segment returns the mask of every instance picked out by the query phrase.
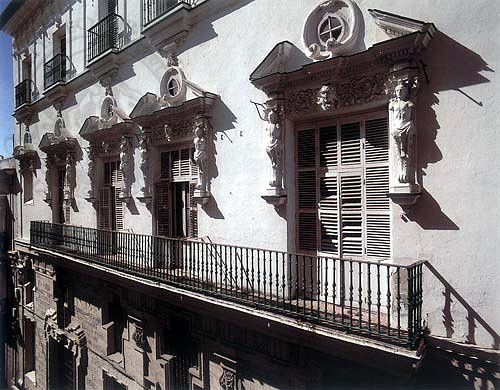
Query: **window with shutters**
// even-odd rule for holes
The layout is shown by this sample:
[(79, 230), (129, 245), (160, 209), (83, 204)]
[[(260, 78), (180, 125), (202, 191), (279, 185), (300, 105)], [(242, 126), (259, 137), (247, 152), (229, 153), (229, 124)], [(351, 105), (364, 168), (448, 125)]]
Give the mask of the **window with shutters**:
[(119, 160), (104, 162), (104, 177), (103, 184), (99, 190), (99, 200), (98, 223), (99, 229), (104, 230), (124, 230), (124, 213), (123, 200), (121, 199), (121, 195), (123, 179)]
[(161, 236), (176, 237), (196, 237), (198, 228), (197, 217), (197, 205), (193, 200), (193, 195), (195, 188), (198, 173), (197, 166), (192, 162), (193, 148), (185, 148), (177, 150), (169, 151), (160, 153), (160, 176), (155, 185), (155, 208), (156, 234)]
[(297, 246), (299, 251), (318, 252), (349, 258), (364, 258), (381, 259), (390, 257), (390, 204), (387, 195), (389, 188), (389, 172), (388, 149), (389, 144), (388, 121), (386, 114), (372, 114), (361, 117), (341, 118), (311, 126), (302, 126), (297, 129), (296, 143), (297, 147)]

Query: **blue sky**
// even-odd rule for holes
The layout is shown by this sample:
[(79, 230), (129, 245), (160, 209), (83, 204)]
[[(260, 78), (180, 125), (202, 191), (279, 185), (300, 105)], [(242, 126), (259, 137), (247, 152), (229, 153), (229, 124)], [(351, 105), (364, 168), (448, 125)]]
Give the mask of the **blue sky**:
[[(0, 31), (0, 154), (6, 157), (12, 154), (12, 138), (14, 122), (12, 116), (14, 107), (12, 63), (11, 48), (11, 37)], [(0, 0), (0, 13), (2, 12), (9, 2), (8, 0)]]

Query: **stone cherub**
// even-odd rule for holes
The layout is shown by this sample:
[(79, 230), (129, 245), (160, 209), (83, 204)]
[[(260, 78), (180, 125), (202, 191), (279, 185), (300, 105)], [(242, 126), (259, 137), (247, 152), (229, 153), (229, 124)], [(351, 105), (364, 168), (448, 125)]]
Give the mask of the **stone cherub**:
[(401, 183), (409, 183), (411, 180), (410, 170), (411, 162), (414, 146), (414, 139), (416, 130), (415, 123), (415, 105), (413, 101), (415, 97), (418, 86), (418, 80), (416, 77), (412, 82), (408, 80), (398, 80), (394, 89), (394, 93), (389, 105), (389, 109), (391, 116), (391, 128), (390, 132), (396, 147), (396, 156), (398, 164), (398, 181)]
[(340, 100), (338, 97), (334, 86), (330, 85), (323, 85), (318, 92), (316, 101), (323, 111), (327, 111), (338, 107)]

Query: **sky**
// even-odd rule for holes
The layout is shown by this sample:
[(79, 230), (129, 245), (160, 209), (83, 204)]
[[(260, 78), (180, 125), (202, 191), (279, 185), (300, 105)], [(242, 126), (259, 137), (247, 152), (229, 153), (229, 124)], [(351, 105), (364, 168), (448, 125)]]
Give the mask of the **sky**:
[[(11, 48), (11, 37), (0, 31), (0, 155), (6, 157), (12, 155), (12, 138), (14, 123), (12, 115), (14, 108), (13, 78)], [(9, 3), (8, 0), (0, 0), (0, 14)]]

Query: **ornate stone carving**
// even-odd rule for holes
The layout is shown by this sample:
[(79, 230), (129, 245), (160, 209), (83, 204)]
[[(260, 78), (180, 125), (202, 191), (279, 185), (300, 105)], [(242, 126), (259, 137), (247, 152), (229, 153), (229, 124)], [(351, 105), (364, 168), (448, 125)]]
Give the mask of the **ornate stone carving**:
[(219, 383), (221, 387), (222, 390), (237, 390), (237, 384), (236, 373), (224, 367), (222, 367), (222, 374), (220, 378), (219, 379)]
[(109, 128), (116, 124), (120, 120), (124, 121), (130, 119), (126, 113), (119, 107), (116, 99), (113, 95), (112, 88), (108, 85), (106, 88), (105, 96), (102, 102), (101, 106), (101, 110), (99, 120), (99, 129), (104, 129)]
[(122, 136), (120, 144), (120, 168), (122, 172), (123, 178), (122, 198), (131, 198), (131, 186), (135, 179), (134, 170), (134, 158), (133, 153), (132, 140), (130, 136)]
[(348, 53), (354, 49), (358, 41), (362, 16), (355, 3), (350, 0), (326, 0), (315, 7), (306, 20), (303, 33), (303, 40), (307, 56), (315, 60), (321, 60), (342, 54)]
[(180, 141), (181, 140), (191, 138), (193, 134), (193, 128), (194, 124), (193, 120), (188, 119), (180, 121), (170, 122), (166, 124), (162, 127), (156, 128), (152, 131), (152, 141), (160, 143)]
[(312, 112), (330, 110), (351, 106), (357, 104), (369, 103), (376, 100), (386, 99), (385, 84), (386, 79), (383, 74), (379, 73), (372, 75), (355, 77), (342, 82), (324, 84), (321, 88), (309, 88), (290, 93), (288, 96), (286, 104), (286, 113), (293, 114), (304, 112)]
[(338, 107), (340, 101), (336, 93), (335, 87), (331, 85), (323, 85), (318, 92), (317, 99), (317, 103), (323, 111), (328, 111)]
[(177, 56), (173, 52), (169, 52), (166, 59), (167, 65), (167, 69), (160, 83), (160, 97), (158, 97), (158, 103), (161, 108), (169, 107), (177, 105), (186, 100), (187, 84), (186, 78), (182, 70), (179, 65)]
[[(391, 98), (389, 105), (390, 145), (392, 159), (390, 192), (394, 194), (393, 199), (399, 198), (403, 195), (412, 195), (420, 192), (420, 188), (416, 183), (415, 160), (416, 116), (416, 108), (415, 104), (419, 83), (417, 77), (409, 75), (392, 76), (387, 83), (387, 92)], [(416, 202), (416, 197), (412, 197), (411, 203)], [(398, 203), (404, 204), (400, 200)]]
[(64, 187), (64, 198), (66, 202), (70, 202), (74, 200), (74, 189), (76, 186), (76, 163), (74, 153), (68, 152), (66, 156), (65, 167), (66, 171)]
[(209, 139), (210, 129), (209, 122), (207, 118), (203, 116), (196, 118), (193, 132), (195, 137), (193, 142), (195, 150), (193, 158), (198, 168), (198, 181), (196, 188), (195, 196), (204, 197), (209, 195), (208, 170), (210, 147)]
[(145, 340), (144, 336), (143, 329), (139, 327), (136, 324), (135, 330), (132, 336), (132, 338), (134, 341), (137, 347), (141, 349), (144, 349), (145, 344)]
[(52, 197), (52, 168), (54, 165), (55, 161), (53, 157), (54, 156), (48, 155), (45, 159), (45, 165), (46, 169), (45, 174), (45, 179), (47, 186), (47, 188), (45, 192), (45, 202), (51, 205)]
[(94, 152), (95, 146), (92, 142), (87, 149), (87, 154), (89, 162), (88, 163), (88, 176), (90, 180), (90, 188), (88, 192), (88, 200), (92, 200), (96, 199), (95, 192), (96, 171), (95, 150)]
[(149, 157), (150, 153), (151, 137), (149, 132), (143, 132), (140, 136), (139, 146), (141, 151), (141, 159), (140, 168), (143, 174), (144, 182), (144, 187), (141, 188), (143, 198), (151, 198), (151, 191), (150, 184), (151, 186), (150, 169), (150, 161)]

